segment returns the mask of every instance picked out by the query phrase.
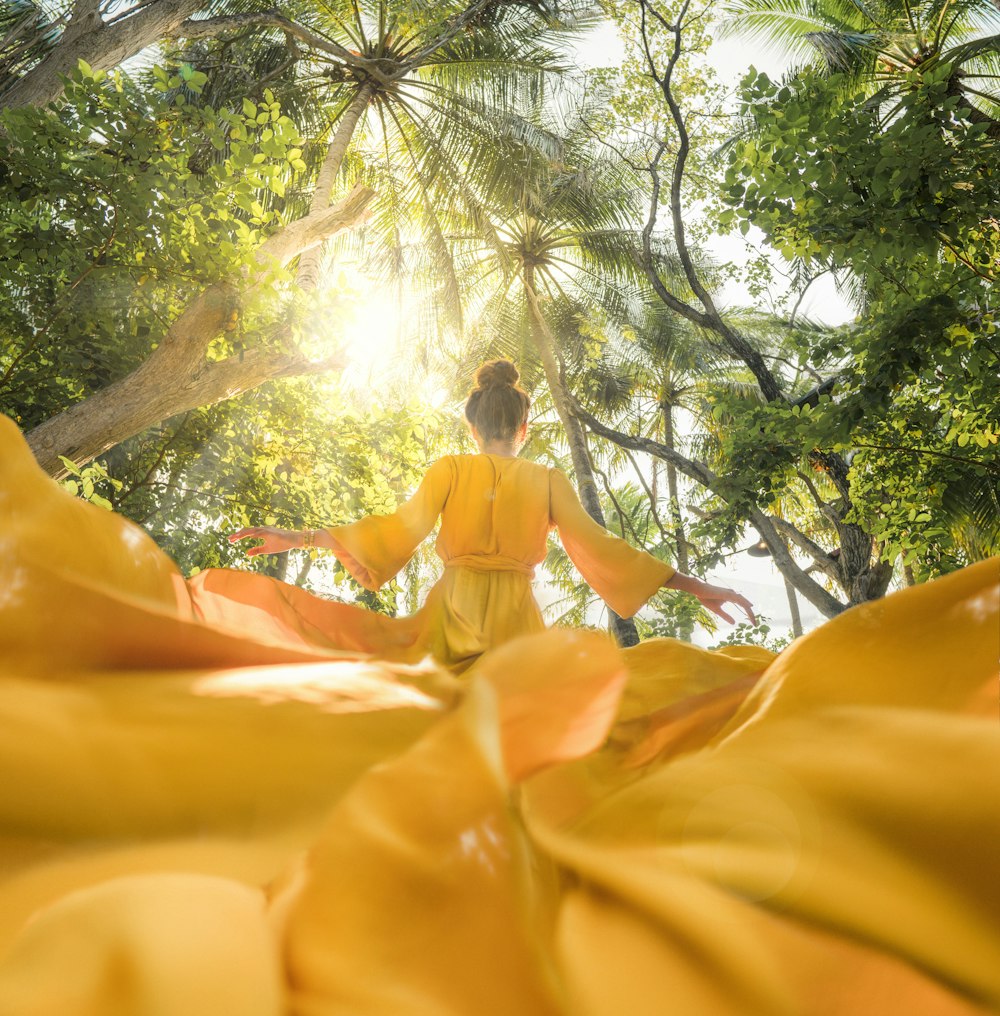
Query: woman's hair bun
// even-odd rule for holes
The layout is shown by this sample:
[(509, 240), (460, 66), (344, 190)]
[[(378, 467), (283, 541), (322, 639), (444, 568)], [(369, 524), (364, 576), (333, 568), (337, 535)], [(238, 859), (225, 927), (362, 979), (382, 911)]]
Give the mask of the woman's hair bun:
[(517, 384), (520, 374), (514, 363), (506, 359), (496, 359), (482, 364), (476, 372), (476, 386), (470, 393), (465, 406), (465, 417), (483, 441), (488, 442), (499, 440), (513, 441), (526, 423), (531, 403), (528, 394)]
[(516, 385), (519, 379), (519, 372), (514, 363), (506, 359), (497, 359), (483, 363), (476, 373), (476, 384), (481, 389), (485, 389), (507, 385), (512, 386)]

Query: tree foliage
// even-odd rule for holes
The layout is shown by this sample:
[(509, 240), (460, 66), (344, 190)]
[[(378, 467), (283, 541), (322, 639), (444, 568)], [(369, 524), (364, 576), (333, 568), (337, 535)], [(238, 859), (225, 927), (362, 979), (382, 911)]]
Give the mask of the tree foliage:
[[(587, 2), (556, 5), (478, 0), (427, 7), (388, 0), (291, 6), (279, 13), (254, 4), (172, 6), (150, 1), (112, 16), (86, 3), (50, 9), (20, 1), (4, 13), (0, 58), (0, 124), (0, 409), (18, 421), (76, 494), (139, 519), (186, 569), (244, 564), (221, 533), (247, 523), (315, 527), (394, 508), (433, 458), (463, 446), (450, 414), (423, 405), (421, 375), (433, 370), (456, 405), (476, 359), (513, 354), (537, 397), (531, 455), (572, 468), (589, 511), (631, 541), (703, 575), (758, 530), (787, 579), (826, 615), (884, 592), (896, 563), (910, 580), (927, 578), (1000, 550), (1000, 352), (994, 291), (1000, 261), (993, 10), (979, 0), (871, 5), (740, 0), (742, 28), (816, 56), (779, 83), (751, 69), (732, 108), (708, 65), (716, 24), (707, 5), (610, 4), (609, 17), (626, 42), (620, 66), (576, 74), (567, 41), (594, 17)], [(344, 365), (347, 324), (361, 297), (324, 269), (323, 243), (339, 230), (327, 253), (377, 283), (419, 291), (427, 309), (399, 327), (409, 376), (362, 399), (321, 373)], [(300, 557), (283, 577), (389, 611), (414, 609), (434, 565), (420, 559), (378, 598), (356, 589), (333, 560)], [(797, 315), (804, 288), (821, 273), (832, 274), (857, 303), (856, 320), (833, 328)], [(53, 63), (89, 46), (109, 69), (129, 54), (106, 43), (130, 21), (154, 34), (129, 36), (149, 60), (107, 73), (80, 62), (67, 81), (52, 76)], [(640, 633), (686, 636), (704, 619), (687, 599), (662, 596), (639, 623)], [(554, 548), (548, 562), (566, 620), (581, 623), (593, 608), (564, 555)], [(714, 231), (763, 238), (764, 249), (748, 269), (720, 264), (706, 252)], [(131, 398), (145, 409), (76, 448), (77, 421)], [(796, 306), (784, 315), (732, 304), (732, 281), (742, 277), (751, 296)], [(771, 292), (781, 261), (794, 287), (788, 296)]]
[[(900, 555), (923, 576), (936, 574), (997, 550), (1000, 533), (996, 447), (1000, 425), (1000, 348), (992, 290), (1000, 265), (1000, 229), (989, 211), (1000, 203), (999, 147), (983, 122), (975, 122), (947, 92), (950, 69), (946, 66), (914, 78), (887, 122), (860, 92), (851, 92), (838, 77), (803, 72), (792, 85), (780, 86), (755, 73), (744, 82), (744, 101), (757, 126), (754, 135), (735, 146), (726, 179), (729, 221), (757, 225), (785, 258), (853, 274), (865, 286), (865, 312), (852, 330), (799, 348), (816, 365), (838, 374), (831, 392), (799, 407), (797, 417), (764, 418), (774, 410), (760, 410), (754, 426), (775, 436), (774, 447), (833, 446), (852, 456), (851, 485), (853, 515), (874, 536), (887, 560)], [(734, 455), (747, 454), (746, 429), (739, 429), (733, 444)]]

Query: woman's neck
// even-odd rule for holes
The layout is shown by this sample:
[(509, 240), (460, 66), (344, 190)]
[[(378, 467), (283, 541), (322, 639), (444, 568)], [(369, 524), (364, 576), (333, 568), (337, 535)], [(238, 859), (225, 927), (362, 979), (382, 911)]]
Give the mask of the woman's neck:
[(504, 457), (508, 457), (513, 458), (517, 456), (517, 450), (512, 442), (496, 441), (482, 442), (480, 446), (481, 453)]

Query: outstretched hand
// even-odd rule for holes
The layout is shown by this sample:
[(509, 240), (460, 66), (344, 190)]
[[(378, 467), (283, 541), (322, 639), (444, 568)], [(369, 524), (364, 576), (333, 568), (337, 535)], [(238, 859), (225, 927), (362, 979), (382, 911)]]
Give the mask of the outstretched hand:
[(730, 602), (738, 607), (745, 613), (751, 624), (756, 625), (757, 621), (750, 601), (744, 596), (731, 589), (706, 583), (700, 583), (700, 588), (693, 589), (692, 592), (704, 607), (722, 618), (730, 624), (736, 624), (734, 619), (722, 606)]
[(227, 537), (232, 544), (245, 539), (256, 538), (264, 541), (259, 545), (245, 548), (246, 556), (254, 556), (262, 554), (274, 554), (283, 553), (302, 546), (302, 537), (300, 532), (265, 526), (245, 528)]

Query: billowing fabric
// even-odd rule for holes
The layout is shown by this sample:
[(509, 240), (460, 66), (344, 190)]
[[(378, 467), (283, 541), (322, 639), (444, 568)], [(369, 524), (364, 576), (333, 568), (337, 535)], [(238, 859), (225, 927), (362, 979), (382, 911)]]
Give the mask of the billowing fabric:
[(483, 454), (447, 456), (431, 466), (413, 497), (391, 515), (366, 517), (352, 524), (329, 529), (336, 555), (352, 576), (373, 591), (395, 576), (441, 519), (436, 549), (446, 569), (419, 612), (407, 618), (379, 617), (355, 607), (318, 600), (308, 593), (261, 576), (235, 571), (205, 571), (190, 584), (196, 613), (204, 622), (247, 628), (252, 614), (258, 630), (308, 632), (309, 639), (330, 647), (377, 653), (380, 657), (409, 663), (429, 654), (445, 665), (462, 671), (488, 650), (518, 636), (540, 632), (546, 627), (530, 587), (535, 568), (545, 557), (548, 533), (556, 527), (565, 549), (587, 582), (622, 616), (632, 616), (674, 572), (673, 568), (606, 531), (586, 514), (565, 474), (524, 460)]
[(129, 522), (70, 497), (39, 472), (14, 426), (0, 418), (0, 937), (0, 1016), (511, 1016), (688, 1016), (952, 1016), (1000, 1012), (1000, 743), (997, 659), (1000, 654), (1000, 561), (995, 559), (842, 614), (775, 657), (751, 646), (715, 653), (671, 640), (652, 640), (623, 653), (599, 632), (546, 631), (488, 651), (462, 680), (432, 665), (414, 668), (335, 648), (307, 617), (265, 624), (271, 602), (258, 600), (243, 632), (199, 620), (186, 584), (148, 538)]

